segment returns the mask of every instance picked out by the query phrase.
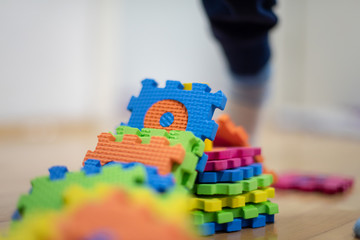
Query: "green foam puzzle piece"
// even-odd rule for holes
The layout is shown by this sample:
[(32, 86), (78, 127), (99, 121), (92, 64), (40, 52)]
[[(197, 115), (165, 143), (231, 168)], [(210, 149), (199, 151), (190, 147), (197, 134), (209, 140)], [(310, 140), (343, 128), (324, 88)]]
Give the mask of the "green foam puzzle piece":
[(102, 168), (102, 172), (97, 174), (87, 175), (83, 171), (75, 172), (67, 172), (64, 179), (50, 180), (48, 176), (35, 178), (31, 181), (32, 189), (29, 194), (21, 196), (18, 202), (17, 207), (22, 216), (31, 212), (40, 210), (59, 209), (63, 206), (62, 195), (65, 189), (72, 185), (78, 185), (89, 188), (99, 183), (104, 183), (128, 187), (134, 187), (143, 185), (147, 177), (145, 167), (140, 165), (125, 169), (118, 165)]
[(220, 224), (224, 223), (231, 222), (236, 218), (240, 217), (246, 219), (254, 218), (261, 214), (267, 214), (271, 215), (279, 212), (278, 208), (278, 204), (268, 201), (260, 203), (254, 204), (246, 204), (246, 206), (238, 208), (224, 208), (223, 210), (216, 212), (212, 212), (196, 211), (192, 212), (192, 215), (195, 225), (200, 225), (209, 222), (216, 222)]
[(182, 164), (174, 166), (172, 170), (177, 184), (183, 185), (189, 189), (193, 188), (194, 183), (196, 179), (197, 173), (195, 169), (200, 157), (202, 157), (204, 152), (205, 146), (204, 142), (199, 138), (195, 137), (193, 133), (189, 131), (179, 131), (173, 130), (168, 132), (163, 129), (155, 129), (145, 128), (140, 131), (139, 129), (126, 126), (119, 126), (116, 130), (116, 134), (114, 134), (115, 140), (117, 142), (121, 142), (125, 134), (130, 134), (139, 136), (141, 139), (143, 144), (149, 144), (152, 136), (161, 136), (166, 137), (169, 141), (171, 146), (178, 144), (182, 145), (185, 151), (185, 157)]
[(245, 192), (251, 191), (261, 187), (266, 187), (271, 185), (273, 181), (273, 176), (270, 174), (262, 174), (262, 175), (250, 178), (251, 179), (236, 182), (232, 183), (224, 183), (202, 184), (195, 184), (193, 192), (199, 195), (219, 195), (217, 194), (226, 195), (236, 195), (241, 194)]

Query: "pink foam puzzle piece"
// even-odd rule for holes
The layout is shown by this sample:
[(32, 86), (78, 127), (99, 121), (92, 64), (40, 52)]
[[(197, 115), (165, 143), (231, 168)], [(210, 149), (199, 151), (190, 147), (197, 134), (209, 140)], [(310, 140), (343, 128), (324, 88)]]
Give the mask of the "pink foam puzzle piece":
[(261, 153), (261, 148), (255, 147), (230, 147), (228, 148), (219, 150), (215, 150), (207, 152), (206, 153), (208, 156), (208, 160), (221, 160), (233, 158), (251, 157), (262, 154)]
[(220, 171), (224, 170), (229, 169), (240, 167), (247, 166), (255, 162), (253, 157), (243, 157), (241, 158), (237, 158), (221, 159), (223, 160), (218, 159), (207, 161), (204, 172), (205, 171)]
[(329, 194), (335, 194), (333, 193), (343, 192), (350, 188), (353, 184), (354, 180), (353, 178), (344, 177), (331, 175), (309, 174), (287, 173), (279, 176), (277, 183), (275, 185), (276, 188), (285, 189), (297, 189), (303, 191), (308, 191), (310, 192), (317, 191)]

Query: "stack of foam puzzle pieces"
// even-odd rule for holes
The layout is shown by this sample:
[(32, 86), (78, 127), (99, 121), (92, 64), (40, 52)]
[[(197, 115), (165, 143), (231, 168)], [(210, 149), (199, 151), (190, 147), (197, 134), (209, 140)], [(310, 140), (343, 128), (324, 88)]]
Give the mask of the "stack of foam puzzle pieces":
[(240, 127), (235, 127), (227, 115), (223, 115), (218, 120), (220, 126), (214, 144), (221, 147), (212, 148), (212, 146), (207, 147), (208, 160), (205, 167), (204, 172), (199, 173), (195, 186), (193, 191), (195, 195), (192, 199), (191, 205), (193, 210), (192, 214), (195, 222), (203, 235), (211, 235), (217, 232), (232, 232), (241, 230), (242, 228), (249, 227), (255, 228), (264, 226), (268, 223), (274, 223), (274, 214), (278, 213), (278, 205), (269, 201), (270, 198), (274, 197), (275, 189), (269, 186), (273, 183), (274, 176), (270, 170), (267, 174), (263, 173), (263, 161), (260, 148), (249, 147), (245, 131)]
[(262, 227), (269, 223), (274, 223), (274, 214), (278, 213), (278, 207), (276, 203), (271, 203), (268, 199), (274, 197), (274, 188), (269, 187), (273, 181), (273, 176), (270, 174), (262, 174), (262, 167), (261, 163), (254, 163), (254, 157), (260, 154), (260, 148), (233, 147), (221, 150), (215, 150), (207, 153), (209, 160), (206, 165), (205, 172), (199, 174), (194, 190), (196, 196), (192, 198), (193, 209), (197, 210), (192, 213), (194, 217), (196, 225), (199, 225), (203, 235), (210, 235), (216, 232), (221, 231), (231, 232), (240, 230), (245, 227)]
[[(213, 93), (207, 84), (196, 83), (183, 85), (177, 81), (167, 81), (165, 88), (159, 88), (153, 79), (145, 79), (139, 96), (131, 98), (128, 108), (132, 113), (128, 123), (119, 125), (115, 133), (100, 133), (95, 150), (86, 152), (81, 171), (69, 172), (65, 166), (56, 166), (49, 169), (49, 176), (35, 178), (31, 183), (32, 187), (29, 193), (20, 197), (13, 219), (12, 229), (6, 239), (93, 239), (196, 239), (193, 229), (200, 230), (200, 234), (208, 235), (221, 231), (237, 231), (245, 227), (261, 227), (268, 223), (274, 222), (274, 214), (278, 212), (278, 206), (267, 199), (274, 196), (274, 189), (268, 186), (273, 182), (273, 174), (264, 174), (260, 149), (237, 144), (235, 148), (225, 142), (234, 140), (233, 136), (220, 140), (227, 132), (229, 124), (220, 124), (217, 136), (218, 125), (212, 118), (215, 109), (225, 109), (226, 97), (221, 91)], [(222, 142), (223, 149), (213, 149), (211, 143), (215, 139), (214, 143)], [(234, 136), (240, 131), (233, 131)]]

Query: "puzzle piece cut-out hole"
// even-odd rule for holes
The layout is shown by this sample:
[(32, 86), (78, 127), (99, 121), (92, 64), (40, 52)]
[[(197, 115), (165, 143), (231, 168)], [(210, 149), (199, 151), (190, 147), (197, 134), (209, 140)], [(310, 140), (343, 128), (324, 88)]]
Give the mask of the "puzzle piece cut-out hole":
[(161, 126), (164, 127), (169, 127), (174, 121), (174, 116), (171, 112), (167, 112), (165, 113), (161, 116), (160, 121), (159, 120)]
[(188, 121), (188, 113), (186, 107), (181, 102), (173, 100), (168, 99), (159, 101), (151, 106), (146, 113), (144, 120), (144, 127), (147, 128), (164, 129), (168, 131), (173, 130), (178, 130), (185, 131), (187, 127)]

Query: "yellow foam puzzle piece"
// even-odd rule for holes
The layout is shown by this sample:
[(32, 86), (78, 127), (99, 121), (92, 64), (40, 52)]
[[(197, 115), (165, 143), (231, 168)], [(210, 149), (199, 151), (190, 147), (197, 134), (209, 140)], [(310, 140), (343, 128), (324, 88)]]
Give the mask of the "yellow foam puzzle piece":
[(214, 212), (222, 210), (222, 208), (226, 207), (233, 208), (243, 207), (246, 203), (250, 202), (255, 203), (265, 202), (269, 198), (275, 197), (275, 189), (271, 187), (266, 188), (254, 190), (240, 195), (231, 196), (213, 197), (192, 197), (190, 201), (190, 209), (193, 210), (197, 209), (198, 210), (202, 210), (206, 212)]
[(205, 142), (205, 147), (204, 151), (206, 152), (207, 151), (212, 151), (213, 147), (213, 142), (211, 140), (207, 139), (205, 139), (204, 144)]

